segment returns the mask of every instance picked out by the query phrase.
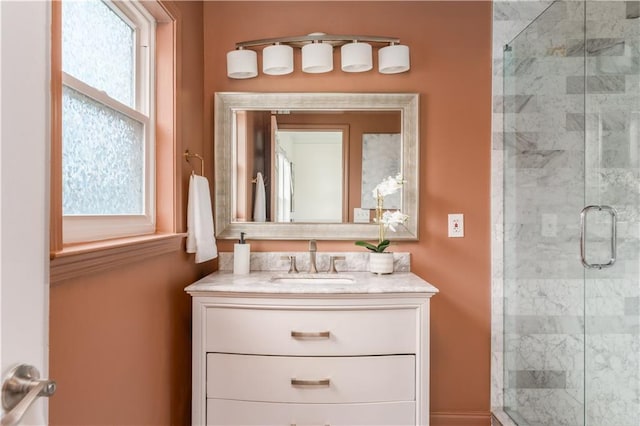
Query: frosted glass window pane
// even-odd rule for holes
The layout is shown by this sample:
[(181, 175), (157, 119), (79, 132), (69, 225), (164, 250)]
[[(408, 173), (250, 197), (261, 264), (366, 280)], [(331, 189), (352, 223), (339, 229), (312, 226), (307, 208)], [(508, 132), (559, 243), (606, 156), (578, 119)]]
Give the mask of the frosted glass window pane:
[(63, 215), (99, 215), (144, 214), (144, 124), (132, 119), (93, 100), (70, 88), (63, 86)]
[(106, 92), (109, 96), (135, 109), (134, 58), (134, 30), (107, 6), (101, 1), (95, 0), (85, 1), (62, 1), (62, 43), (63, 71), (99, 90)]

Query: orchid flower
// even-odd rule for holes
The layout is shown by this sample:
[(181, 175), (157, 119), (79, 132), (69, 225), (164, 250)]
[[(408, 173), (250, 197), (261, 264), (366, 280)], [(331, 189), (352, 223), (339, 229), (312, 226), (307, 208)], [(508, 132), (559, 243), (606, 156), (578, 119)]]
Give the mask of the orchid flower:
[(382, 217), (379, 222), (386, 228), (387, 228), (394, 232), (396, 231), (396, 226), (403, 224), (407, 221), (408, 215), (402, 213), (401, 211), (397, 210), (398, 211), (391, 212), (387, 211), (383, 213)]
[(392, 194), (398, 191), (402, 186), (404, 182), (402, 175), (399, 173), (394, 177), (389, 176), (385, 179), (373, 189), (372, 194), (375, 199), (379, 197), (384, 197)]
[(408, 220), (408, 216), (397, 210), (393, 212), (389, 211), (384, 211), (383, 205), (384, 197), (392, 194), (398, 191), (404, 183), (403, 176), (399, 173), (394, 177), (389, 176), (373, 189), (372, 194), (377, 203), (376, 212), (376, 216), (374, 222), (378, 224), (379, 228), (379, 236), (377, 245), (363, 241), (356, 241), (355, 244), (366, 248), (374, 252), (383, 253), (390, 244), (389, 240), (385, 238), (385, 232), (388, 228), (395, 233), (396, 227), (403, 224)]

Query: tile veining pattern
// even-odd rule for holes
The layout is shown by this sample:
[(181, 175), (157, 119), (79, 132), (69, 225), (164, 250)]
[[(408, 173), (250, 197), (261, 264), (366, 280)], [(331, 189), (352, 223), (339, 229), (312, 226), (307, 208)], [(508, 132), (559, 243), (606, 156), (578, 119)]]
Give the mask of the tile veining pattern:
[[(586, 135), (586, 204), (604, 204), (614, 206), (618, 212), (618, 262), (613, 268), (586, 272), (585, 322), (586, 424), (638, 426), (640, 422), (640, 319), (638, 303), (640, 299), (639, 263), (640, 253), (640, 163), (638, 159), (640, 118), (640, 19), (640, 1), (593, 2), (589, 1), (586, 8), (587, 22), (586, 66), (588, 74), (585, 123)], [(608, 261), (608, 220), (601, 224), (596, 221), (593, 232), (598, 238), (593, 247), (593, 258), (600, 262)]]
[(184, 290), (188, 292), (206, 292), (272, 294), (316, 294), (321, 295), (344, 294), (369, 294), (375, 296), (392, 293), (428, 293), (432, 295), (437, 293), (438, 289), (411, 272), (402, 272), (386, 275), (379, 275), (366, 272), (350, 272), (341, 276), (350, 278), (354, 282), (346, 283), (334, 283), (325, 281), (317, 283), (281, 282), (272, 282), (273, 272), (259, 271), (243, 275), (235, 275), (228, 271), (217, 271), (192, 284)]
[[(394, 253), (395, 268), (393, 274), (379, 275), (368, 272), (368, 253), (345, 252), (337, 253), (317, 253), (317, 264), (319, 272), (328, 270), (330, 256), (344, 256), (345, 260), (336, 261), (336, 267), (340, 273), (334, 275), (321, 272), (312, 276), (324, 275), (329, 277), (347, 278), (354, 281), (349, 283), (322, 281), (318, 283), (282, 282), (274, 282), (273, 277), (303, 279), (312, 275), (305, 272), (308, 268), (308, 252), (259, 252), (251, 254), (251, 274), (233, 275), (233, 253), (221, 252), (219, 260), (219, 271), (205, 277), (188, 287), (186, 291), (197, 291), (301, 294), (305, 293), (324, 294), (342, 293), (348, 294), (411, 293), (437, 293), (438, 289), (409, 271), (410, 253)], [(296, 274), (288, 274), (289, 261), (281, 257), (296, 255), (300, 272)]]
[[(583, 36), (585, 5), (581, 2), (556, 2), (517, 39), (510, 54), (506, 54), (505, 95), (495, 97), (494, 113), (504, 110), (505, 116), (494, 117), (493, 185), (494, 233), (503, 235), (505, 259), (500, 259), (494, 246), (494, 317), (500, 307), (504, 316), (504, 342), (496, 332), (500, 325), (494, 322), (494, 367), (504, 361), (504, 377), (494, 376), (493, 405), (500, 406), (496, 387), (504, 380), (504, 407), (519, 424), (540, 425), (600, 425), (637, 426), (640, 413), (640, 293), (638, 270), (640, 215), (640, 167), (638, 157), (640, 58), (640, 2), (587, 2), (586, 13), (586, 41)], [(618, 262), (613, 269), (585, 271), (579, 262), (579, 211), (587, 204), (608, 204), (618, 209)], [(608, 261), (608, 218), (597, 214), (589, 217), (589, 261), (601, 263)], [(496, 177), (504, 161), (504, 193), (499, 191)], [(495, 19), (501, 17), (499, 10), (511, 10), (506, 4), (496, 3)], [(504, 211), (499, 208), (498, 201), (504, 202)], [(499, 225), (504, 214), (503, 233)], [(501, 295), (505, 305), (498, 306)]]
[[(290, 256), (295, 256), (297, 268), (301, 274), (309, 270), (309, 252), (252, 252), (250, 258), (250, 265), (251, 271), (276, 271), (287, 272), (290, 264), (288, 259), (282, 259)], [(335, 260), (335, 266), (338, 272), (347, 272), (368, 271), (368, 266), (369, 252), (317, 252), (316, 259), (317, 270), (320, 272), (326, 272), (329, 268), (330, 256), (341, 256), (345, 258), (344, 260)], [(394, 272), (410, 272), (410, 253), (406, 252), (394, 252)], [(233, 252), (221, 252), (219, 259), (219, 271), (233, 271)]]
[[(510, 418), (501, 411), (503, 404), (504, 341), (503, 328), (503, 286), (503, 178), (504, 155), (503, 142), (503, 116), (502, 107), (505, 97), (503, 93), (503, 47), (528, 25), (552, 3), (547, 0), (533, 0), (529, 1), (511, 0), (507, 1), (495, 0), (493, 4), (493, 45), (492, 49), (493, 67), (492, 80), (493, 108), (492, 121), (491, 184), (492, 249), (491, 253), (492, 265), (492, 310), (491, 405), (492, 409), (505, 426), (509, 425)], [(513, 103), (514, 98), (507, 101)]]
[(504, 75), (504, 220), (504, 404), (505, 410), (521, 424), (550, 425), (580, 425), (584, 423), (583, 300), (584, 296), (582, 281), (584, 271), (577, 253), (579, 230), (578, 214), (584, 205), (584, 97), (582, 88), (575, 86), (584, 73), (583, 42), (584, 5), (579, 2), (553, 4), (510, 44), (512, 51), (505, 54)]

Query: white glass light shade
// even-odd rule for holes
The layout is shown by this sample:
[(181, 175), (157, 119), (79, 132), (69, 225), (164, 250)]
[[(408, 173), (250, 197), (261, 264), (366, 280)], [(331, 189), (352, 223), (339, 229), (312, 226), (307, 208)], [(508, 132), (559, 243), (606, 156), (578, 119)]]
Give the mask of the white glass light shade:
[(258, 73), (257, 68), (257, 53), (252, 50), (241, 49), (228, 52), (227, 55), (227, 74), (229, 78), (238, 79), (244, 79), (256, 77)]
[(363, 72), (371, 70), (373, 66), (372, 63), (372, 48), (370, 44), (366, 43), (353, 42), (346, 44), (341, 47), (341, 69), (345, 72)]
[(293, 72), (293, 48), (287, 45), (277, 45), (269, 46), (263, 49), (263, 73), (270, 75), (283, 75)]
[(333, 70), (333, 48), (330, 44), (324, 43), (311, 43), (302, 47), (302, 70), (307, 73), (321, 73), (328, 72)]
[(404, 45), (390, 45), (379, 50), (378, 55), (379, 72), (383, 74), (390, 74), (401, 73), (410, 70), (410, 64), (409, 47)]

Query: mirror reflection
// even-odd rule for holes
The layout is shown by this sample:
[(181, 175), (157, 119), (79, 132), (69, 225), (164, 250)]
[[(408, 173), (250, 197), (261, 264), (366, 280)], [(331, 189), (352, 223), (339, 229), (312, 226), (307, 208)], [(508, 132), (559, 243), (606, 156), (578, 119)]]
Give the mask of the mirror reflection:
[(297, 129), (287, 130), (281, 128), (275, 131), (275, 150), (273, 196), (273, 220), (279, 222), (341, 222), (343, 218), (343, 184), (345, 173), (343, 169), (343, 156), (344, 136), (342, 131), (329, 129), (325, 131)]
[[(237, 188), (238, 192), (234, 221), (243, 222), (354, 223), (356, 209), (375, 209), (370, 191), (383, 177), (400, 173), (402, 111), (377, 111), (239, 110), (235, 114)], [(368, 222), (360, 213), (359, 222)], [(392, 207), (400, 206), (399, 197)], [(372, 213), (365, 211), (369, 219)]]
[(418, 184), (419, 168), (418, 95), (408, 93), (230, 93), (215, 93), (214, 140), (215, 180), (215, 231), (218, 238), (237, 239), (242, 231), (251, 239), (324, 239), (357, 240), (378, 238), (378, 228), (372, 221), (374, 214), (371, 189), (386, 177), (401, 173), (405, 181), (396, 201), (385, 201), (385, 208), (392, 209), (398, 208), (408, 215), (408, 221), (393, 234), (395, 240), (415, 240), (418, 236)]

